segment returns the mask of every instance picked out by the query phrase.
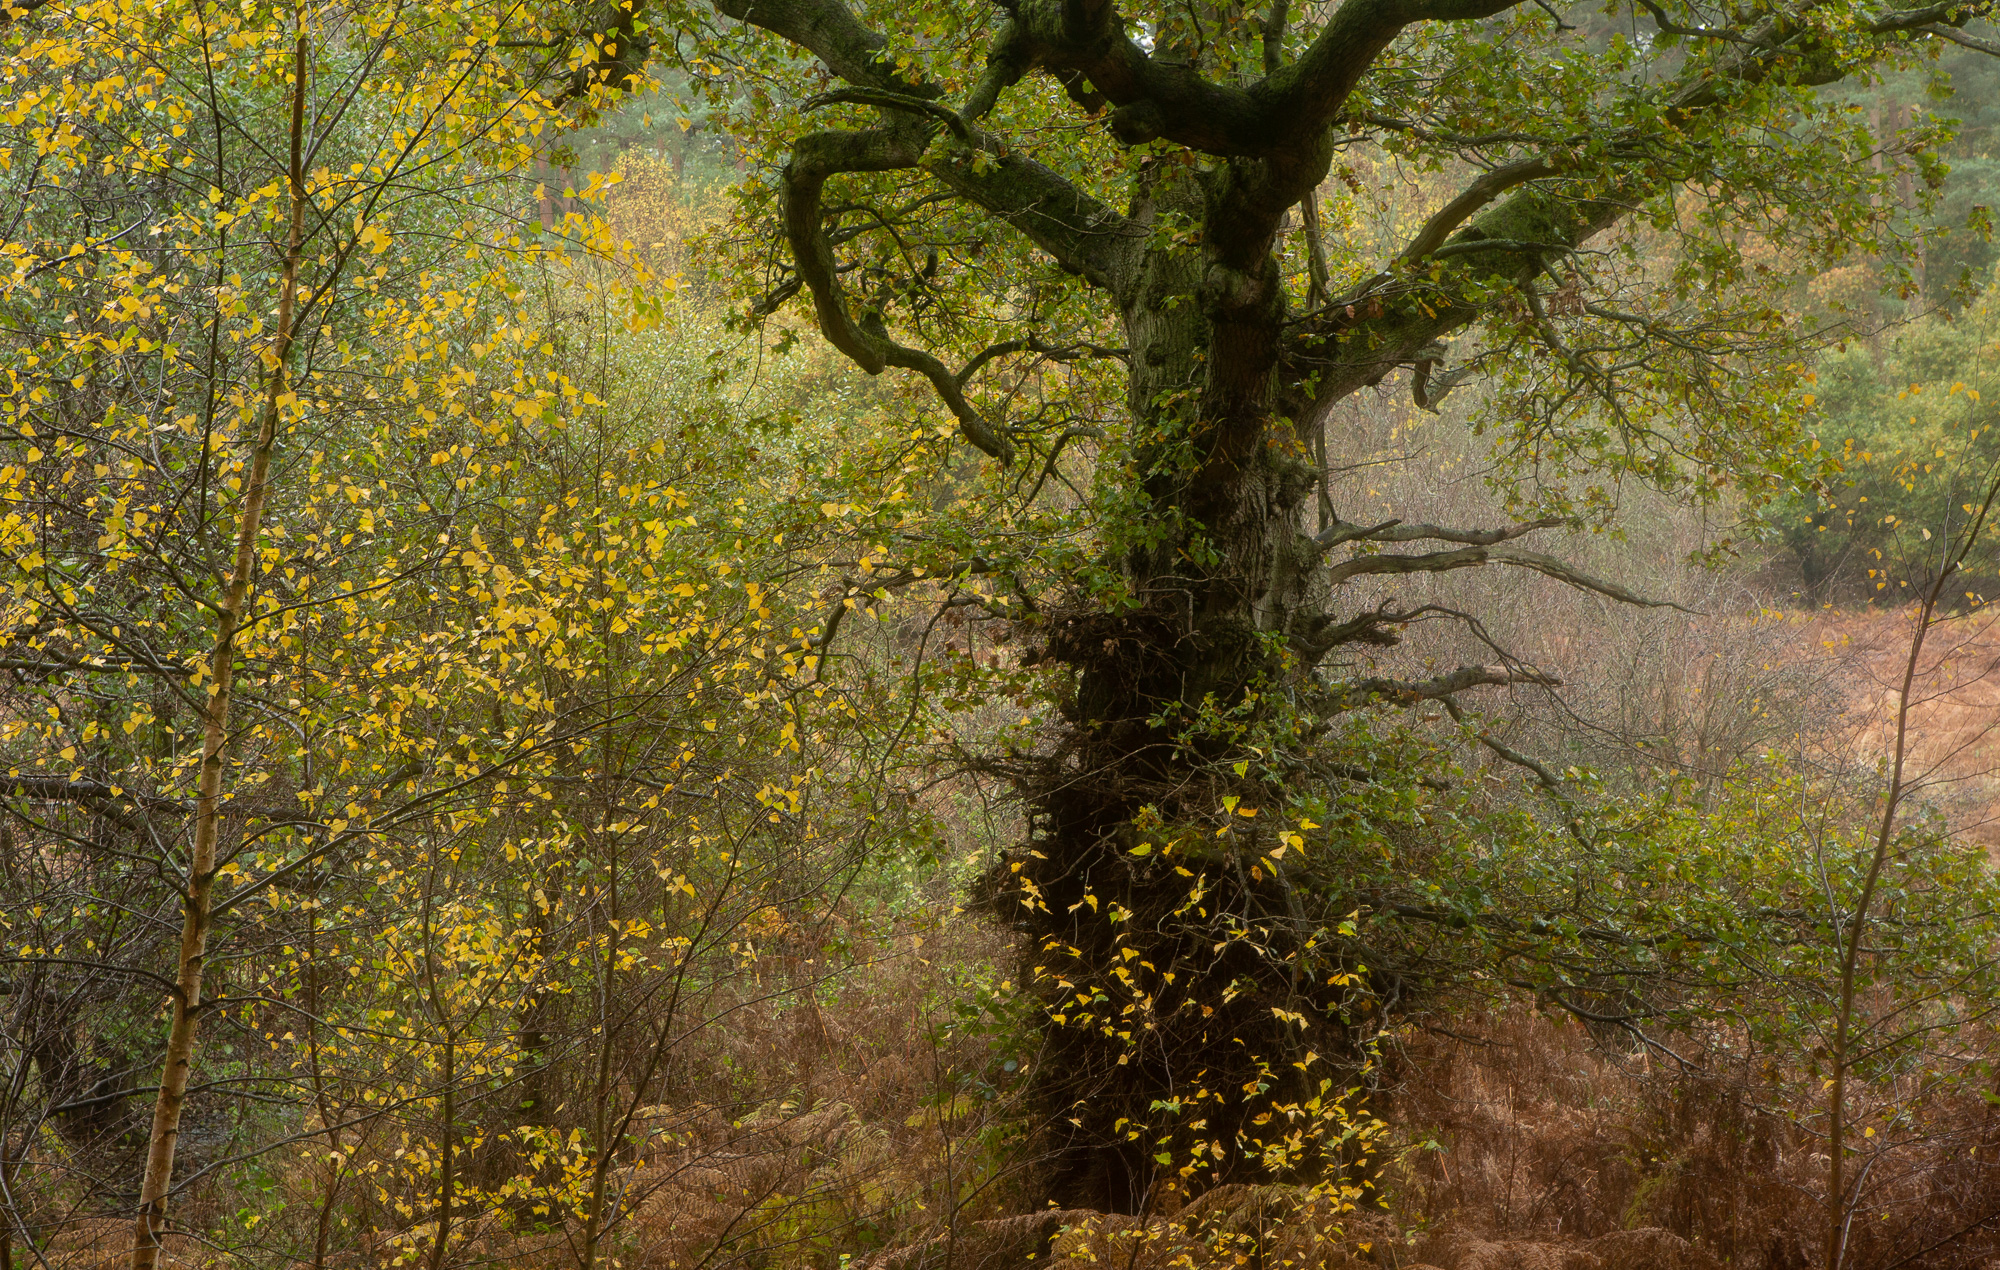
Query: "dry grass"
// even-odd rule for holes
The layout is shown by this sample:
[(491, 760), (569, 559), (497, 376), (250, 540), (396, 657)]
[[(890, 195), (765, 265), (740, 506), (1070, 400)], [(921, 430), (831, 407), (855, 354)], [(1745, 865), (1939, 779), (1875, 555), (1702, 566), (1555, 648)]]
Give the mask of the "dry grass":
[[(1491, 663), (1498, 649), (1562, 681), (1557, 691), (1527, 686), (1474, 693), (1467, 703), (1483, 709), (1517, 747), (1562, 764), (1711, 783), (1768, 748), (1849, 773), (1871, 771), (1888, 752), (1910, 627), (1910, 609), (1798, 610), (1783, 584), (1781, 561), (1714, 572), (1687, 563), (1718, 531), (1670, 499), (1630, 489), (1621, 493), (1623, 536), (1555, 531), (1532, 535), (1526, 544), (1676, 608), (1637, 609), (1518, 569), (1486, 569), (1392, 578), (1373, 586), (1350, 586), (1340, 599), (1358, 609), (1392, 598), (1401, 608), (1430, 603), (1479, 617), (1480, 630), (1443, 617), (1413, 626), (1403, 647), (1355, 657), (1354, 672), (1420, 678), (1460, 662)], [(1930, 633), (1911, 715), (1913, 771), (1923, 783), (1918, 798), (1944, 815), (1954, 831), (2000, 852), (2000, 625), (1980, 613), (1945, 621)], [(1343, 518), (1367, 524), (1390, 518), (1476, 529), (1505, 524), (1511, 518), (1488, 484), (1484, 443), (1466, 434), (1459, 419), (1427, 419), (1396, 398), (1348, 406), (1340, 424), (1353, 466), (1333, 474), (1332, 497)]]
[[(129, 1264), (135, 1237), (134, 1221), (126, 1218), (100, 1218), (76, 1222), (55, 1232), (36, 1260), (50, 1270), (121, 1270)], [(225, 1270), (237, 1263), (227, 1254), (209, 1249), (182, 1232), (167, 1232), (162, 1241), (159, 1263), (163, 1270)]]
[[(1701, 1261), (1762, 1270), (1805, 1270), (1820, 1263), (1826, 1158), (1815, 1128), (1817, 1081), (1733, 1037), (1680, 1037), (1696, 1066), (1683, 1071), (1593, 1040), (1583, 1027), (1521, 1010), (1455, 1021), (1454, 1035), (1414, 1032), (1395, 1056), (1396, 1081), (1389, 1111), (1411, 1144), (1387, 1173), (1399, 1217), (1436, 1232), (1423, 1258), (1448, 1266), (1437, 1241), (1449, 1238), (1550, 1243), (1586, 1249), (1624, 1229), (1659, 1228), (1684, 1241)], [(1952, 1270), (1988, 1266), (2000, 1247), (2000, 1118), (1977, 1096), (1938, 1096), (1922, 1103), (1892, 1144), (1877, 1148), (1845, 1263), (1854, 1270), (1907, 1266)]]
[[(1955, 833), (2000, 854), (2000, 619), (1981, 611), (1937, 623), (1927, 636), (1913, 684), (1909, 726), (1909, 767), (1921, 785), (1919, 797), (1942, 814)], [(1802, 645), (1809, 641), (1835, 658), (1840, 672), (1831, 680), (1842, 696), (1842, 711), (1829, 729), (1831, 742), (1847, 746), (1853, 760), (1867, 765), (1891, 751), (1895, 738), (1896, 708), (1913, 632), (1913, 610), (1825, 612), (1794, 623)]]
[[(823, 1267), (876, 1248), (921, 1246), (968, 1231), (1027, 1201), (1014, 1184), (1012, 1145), (1019, 1137), (1006, 1087), (1019, 1073), (1004, 1070), (1006, 1034), (971, 1025), (953, 1011), (964, 988), (955, 978), (983, 967), (1002, 947), (999, 936), (974, 922), (906, 931), (813, 998), (801, 994), (771, 999), (769, 976), (799, 972), (774, 966), (761, 984), (746, 976), (745, 1005), (686, 1059), (671, 1102), (645, 1109), (630, 1161), (617, 1175), (626, 1215), (611, 1241), (627, 1270), (689, 1270), (700, 1266)], [(734, 1086), (740, 1097), (720, 1100), (716, 1091)]]

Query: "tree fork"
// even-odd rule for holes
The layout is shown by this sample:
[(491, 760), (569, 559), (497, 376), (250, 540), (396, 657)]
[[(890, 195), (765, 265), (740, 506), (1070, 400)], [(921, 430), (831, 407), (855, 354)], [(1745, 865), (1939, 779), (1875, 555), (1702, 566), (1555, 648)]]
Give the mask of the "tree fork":
[(159, 1258), (179, 1132), (194, 1061), (207, 941), (213, 924), (212, 905), (233, 679), (235, 643), (252, 586), (256, 551), (278, 421), (286, 395), (304, 222), (303, 125), (308, 56), (308, 37), (301, 31), (295, 42), (289, 144), (290, 219), (273, 344), (266, 356), (268, 383), (239, 518), (231, 579), (216, 612), (216, 636), (208, 661), (211, 694), (203, 714), (203, 746), (195, 814), (195, 832), (183, 896), (183, 924), (167, 1048), (150, 1131), (131, 1261), (132, 1270), (155, 1270)]

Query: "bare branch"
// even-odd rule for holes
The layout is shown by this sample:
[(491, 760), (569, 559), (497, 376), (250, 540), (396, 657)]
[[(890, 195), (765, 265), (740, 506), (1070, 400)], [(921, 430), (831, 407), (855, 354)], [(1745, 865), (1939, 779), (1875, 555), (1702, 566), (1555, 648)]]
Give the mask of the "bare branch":
[(1725, 29), (1682, 25), (1671, 20), (1654, 0), (1637, 0), (1638, 4), (1646, 10), (1660, 33), (1684, 37), (1716, 39), (1736, 43), (1752, 43), (1750, 39), (1740, 32)]
[(1941, 2), (1913, 9), (1893, 10), (1867, 24), (1864, 29), (1873, 34), (1885, 34), (1926, 30), (1934, 24), (1960, 25), (1974, 17), (1984, 17), (1992, 12), (1993, 4), (1977, 2), (1968, 3), (1963, 0), (1941, 0)]
[(1474, 373), (1475, 363), (1468, 363), (1433, 377), (1433, 368), (1437, 359), (1426, 359), (1415, 362), (1412, 369), (1411, 388), (1414, 405), (1436, 415), (1443, 399), (1454, 388)]
[(1329, 568), (1328, 577), (1335, 585), (1357, 576), (1446, 572), (1491, 564), (1504, 564), (1531, 569), (1580, 589), (1595, 592), (1624, 603), (1645, 607), (1669, 607), (1693, 612), (1674, 602), (1648, 599), (1616, 583), (1594, 577), (1545, 554), (1517, 549), (1497, 549), (1485, 546), (1471, 546), (1459, 550), (1415, 555), (1360, 555)]
[(1696, 612), (1672, 601), (1655, 600), (1636, 593), (1619, 584), (1594, 577), (1545, 554), (1517, 549), (1492, 552), (1493, 561), (1531, 569), (1577, 588), (1595, 592), (1620, 602), (1640, 607), (1672, 608), (1685, 612)]
[(1368, 678), (1339, 685), (1335, 690), (1343, 708), (1355, 708), (1377, 698), (1393, 705), (1410, 706), (1424, 701), (1447, 700), (1455, 694), (1476, 687), (1525, 683), (1553, 687), (1561, 682), (1558, 678), (1530, 668), (1499, 665), (1464, 665), (1447, 674), (1430, 679), (1413, 681), (1387, 678)]
[(1064, 345), (1052, 345), (1038, 337), (1030, 336), (998, 342), (980, 351), (956, 375), (958, 381), (962, 386), (993, 360), (1020, 352), (1033, 352), (1053, 361), (1064, 362), (1086, 357), (1124, 360), (1129, 357), (1129, 350), (1110, 348), (1087, 342)]
[[(1351, 120), (1392, 131), (1406, 133), (1426, 142), (1461, 149), (1475, 149), (1505, 145), (1525, 145), (1546, 146), (1554, 144), (1556, 139), (1542, 134), (1508, 131), (1498, 131), (1480, 134), (1467, 134), (1436, 130), (1408, 119), (1371, 112), (1359, 112), (1346, 116)], [(1570, 137), (1564, 144), (1576, 144), (1588, 138)]]
[(84, 803), (115, 798), (128, 798), (140, 805), (186, 810), (189, 805), (179, 800), (141, 795), (96, 780), (12, 775), (0, 775), (0, 795), (10, 795), (48, 801), (64, 801)]
[(1545, 517), (1491, 530), (1462, 530), (1426, 524), (1403, 524), (1372, 538), (1377, 542), (1401, 542), (1434, 540), (1473, 545), (1491, 545), (1515, 539), (1537, 531), (1564, 526), (1568, 522), (1562, 517)]
[(1336, 519), (1315, 537), (1315, 542), (1324, 550), (1349, 541), (1362, 540), (1378, 540), (1377, 535), (1390, 530), (1403, 522), (1393, 518), (1373, 526), (1365, 526)]
[[(1488, 730), (1482, 727), (1475, 732), (1475, 739), (1502, 760), (1531, 772), (1548, 791), (1561, 797), (1561, 785), (1555, 774), (1541, 761), (1514, 749), (1492, 736)], [(1465, 725), (1467, 721), (1463, 709), (1455, 700), (1446, 699), (1443, 705), (1455, 722)]]
[(195, 673), (195, 666), (177, 664), (147, 655), (115, 658), (0, 658), (0, 670), (49, 675), (72, 672), (129, 674), (141, 671), (183, 678)]
[(902, 93), (863, 88), (850, 88), (821, 94), (807, 100), (803, 105), (803, 109), (810, 110), (836, 104), (860, 104), (917, 114), (942, 121), (961, 141), (971, 141), (971, 133), (964, 119), (954, 110), (933, 100)]
[(1377, 609), (1363, 612), (1344, 622), (1335, 623), (1322, 617), (1320, 629), (1304, 631), (1300, 637), (1301, 646), (1308, 654), (1316, 657), (1338, 646), (1357, 643), (1386, 647), (1400, 643), (1400, 635), (1386, 628), (1400, 625), (1412, 619), (1417, 613), (1391, 609), (1389, 601), (1384, 601)]
[(2000, 57), (2000, 43), (1969, 35), (1954, 27), (1939, 22), (1916, 28), (1916, 30), (1991, 56)]
[(1547, 517), (1493, 530), (1462, 530), (1425, 524), (1409, 524), (1393, 519), (1368, 529), (1342, 523), (1324, 532), (1316, 539), (1322, 546), (1329, 547), (1342, 542), (1360, 540), (1389, 543), (1435, 540), (1473, 545), (1492, 545), (1518, 538), (1539, 530), (1559, 527), (1569, 522), (1559, 517)]
[(11, 775), (0, 777), (0, 796), (10, 795), (43, 802), (67, 802), (79, 805), (132, 833), (144, 835), (150, 830), (144, 821), (113, 805), (113, 800), (121, 799), (145, 809), (160, 809), (183, 813), (191, 810), (190, 805), (182, 801), (155, 796), (140, 795), (94, 780)]

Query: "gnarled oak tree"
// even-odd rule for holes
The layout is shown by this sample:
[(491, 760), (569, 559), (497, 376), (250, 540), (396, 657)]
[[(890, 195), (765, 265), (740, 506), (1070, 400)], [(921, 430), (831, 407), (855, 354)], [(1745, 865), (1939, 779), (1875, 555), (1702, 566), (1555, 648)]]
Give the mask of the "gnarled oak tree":
[[(1063, 668), (1061, 737), (1040, 753), (999, 762), (1026, 787), (1033, 825), (1000, 902), (1022, 920), (1051, 1019), (1038, 1075), (1059, 1161), (1050, 1194), (1063, 1203), (1135, 1212), (1169, 1165), (1209, 1179), (1308, 1164), (1325, 1055), (1353, 1060), (1363, 967), (1339, 950), (1338, 917), (1356, 898), (1284, 861), (1285, 832), (1250, 833), (1241, 822), (1290, 774), (1314, 773), (1314, 722), (1365, 702), (1443, 701), (1476, 686), (1541, 678), (1522, 665), (1465, 666), (1420, 682), (1342, 677), (1336, 649), (1392, 643), (1412, 611), (1349, 599), (1351, 580), (1506, 564), (1635, 603), (1643, 598), (1519, 540), (1611, 514), (1610, 486), (1630, 477), (1701, 496), (1758, 496), (1808, 472), (1795, 452), (1801, 339), (1769, 299), (1786, 275), (1851, 250), (1895, 257), (1898, 205), (1884, 185), (1904, 158), (1935, 179), (1933, 119), (1878, 139), (1818, 88), (1926, 57), (1945, 42), (1983, 48), (1984, 0), (1908, 5), (1888, 0), (1642, 0), (1570, 7), (1512, 0), (1143, 0), (904, 0), (715, 0), (714, 8), (623, 9), (595, 73), (616, 85), (649, 53), (693, 77), (728, 132), (771, 160), (763, 201), (746, 196), (747, 253), (769, 266), (758, 318), (806, 303), (821, 334), (863, 369), (926, 380), (966, 441), (1014, 474), (1018, 512), (1089, 455), (1095, 563), (1071, 563), (1064, 596), (1033, 604), (1040, 657)], [(1349, 523), (1326, 490), (1333, 406), (1404, 373), (1420, 407), (1476, 374), (1487, 384), (1482, 411), (1522, 473), (1519, 523), (1498, 528)], [(960, 556), (960, 573), (1020, 578), (1034, 554), (995, 524), (995, 546)], [(1360, 197), (1393, 170), (1416, 191), (1414, 216)], [(878, 586), (923, 576), (903, 565)]]

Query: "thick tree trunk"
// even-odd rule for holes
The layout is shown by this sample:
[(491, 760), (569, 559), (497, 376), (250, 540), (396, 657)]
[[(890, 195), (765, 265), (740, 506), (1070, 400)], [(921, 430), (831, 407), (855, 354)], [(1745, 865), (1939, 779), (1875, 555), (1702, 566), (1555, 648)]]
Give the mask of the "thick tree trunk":
[(153, 1270), (158, 1261), (183, 1111), (194, 1062), (207, 942), (210, 934), (235, 657), (235, 644), (257, 565), (255, 549), (267, 492), (270, 461), (287, 384), (305, 207), (302, 161), (307, 42), (301, 33), (295, 47), (290, 143), (291, 216), (273, 345), (268, 359), (268, 385), (241, 505), (232, 573), (225, 595), (217, 607), (217, 631), (208, 662), (209, 698), (203, 713), (203, 744), (192, 846), (183, 897), (183, 923), (166, 1053), (150, 1132), (131, 1262), (133, 1270)]
[[(1325, 1161), (1311, 1145), (1274, 1171), (1261, 1167), (1261, 1122), (1279, 1104), (1305, 1102), (1324, 1071), (1309, 1056), (1356, 1058), (1351, 1038), (1330, 1020), (1344, 994), (1301, 972), (1313, 924), (1289, 881), (1268, 869), (1272, 838), (1247, 817), (1218, 838), (1226, 798), (1248, 811), (1269, 791), (1236, 772), (1244, 729), (1265, 721), (1270, 690), (1311, 666), (1310, 639), (1324, 624), (1309, 594), (1319, 553), (1300, 515), (1318, 477), (1289, 425), (1273, 414), (1274, 357), (1284, 311), (1274, 289), (1255, 295), (1275, 272), (1266, 235), (1233, 277), (1260, 280), (1248, 289), (1216, 286), (1217, 252), (1153, 249), (1122, 318), (1131, 354), (1131, 410), (1143, 429), (1136, 451), (1148, 504), (1140, 536), (1122, 552), (1130, 605), (1084, 605), (1054, 616), (1046, 655), (1072, 668), (1066, 741), (1038, 782), (1031, 848), (1009, 859), (1014, 884), (1002, 902), (1030, 937), (1025, 978), (1041, 992), (1053, 1023), (1037, 1078), (1042, 1112), (1056, 1139), (1050, 1198), (1065, 1207), (1144, 1212), (1164, 1179), (1190, 1190), (1220, 1182), (1301, 1175)], [(1181, 204), (1214, 219), (1214, 189), (1152, 190), (1161, 205)]]

